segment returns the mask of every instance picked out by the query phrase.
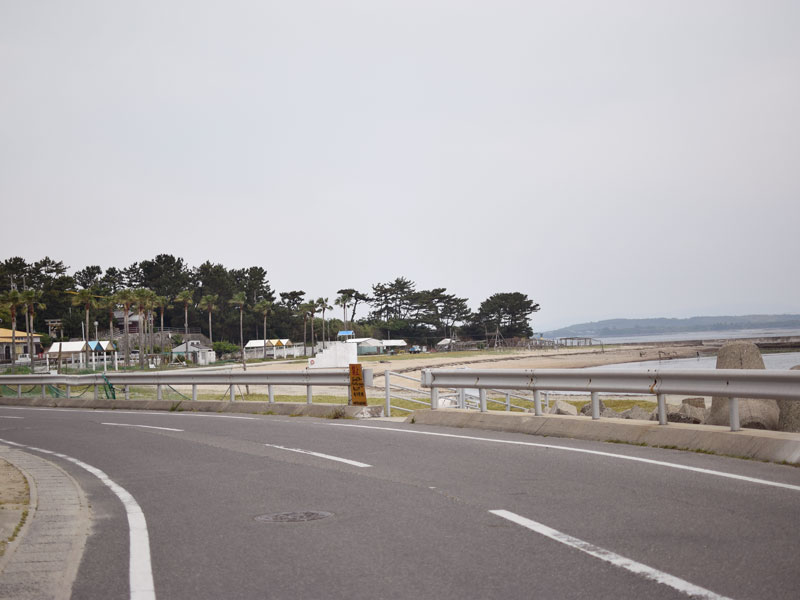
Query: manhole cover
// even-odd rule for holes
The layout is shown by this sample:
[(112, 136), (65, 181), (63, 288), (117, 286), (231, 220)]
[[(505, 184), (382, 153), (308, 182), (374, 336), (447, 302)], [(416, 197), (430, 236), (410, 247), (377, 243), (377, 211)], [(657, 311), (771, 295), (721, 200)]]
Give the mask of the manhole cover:
[(332, 514), (334, 513), (322, 511), (302, 511), (298, 512), (281, 512), (262, 515), (255, 517), (255, 520), (267, 522), (303, 522), (323, 519), (334, 515)]

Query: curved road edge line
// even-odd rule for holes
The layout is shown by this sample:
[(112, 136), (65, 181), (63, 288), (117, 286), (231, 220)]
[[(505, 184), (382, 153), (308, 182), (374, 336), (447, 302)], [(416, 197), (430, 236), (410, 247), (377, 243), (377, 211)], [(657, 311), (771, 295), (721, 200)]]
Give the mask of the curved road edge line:
[(148, 533), (145, 516), (141, 508), (131, 494), (101, 470), (70, 456), (49, 450), (8, 441), (0, 439), (0, 442), (58, 457), (73, 463), (95, 476), (119, 498), (125, 509), (129, 526), (130, 556), (129, 572), (131, 600), (156, 600), (153, 580)]
[(593, 450), (548, 444), (490, 438), (434, 432), (402, 429), (398, 428), (338, 423), (327, 423), (323, 425), (338, 427), (349, 427), (417, 434), (495, 443), (543, 448), (581, 453), (621, 459), (650, 464), (715, 476), (786, 489), (800, 492), (800, 486), (786, 483), (772, 481), (719, 471), (657, 460)]

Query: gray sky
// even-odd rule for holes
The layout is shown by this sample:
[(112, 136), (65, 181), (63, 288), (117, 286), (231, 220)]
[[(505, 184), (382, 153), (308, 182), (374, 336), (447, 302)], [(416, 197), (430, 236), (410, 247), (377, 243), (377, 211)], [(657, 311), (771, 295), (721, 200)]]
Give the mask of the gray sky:
[(800, 2), (790, 1), (539, 2), (527, 1), (262, 1), (40, 2), (0, 0), (0, 195), (5, 216), (0, 257), (57, 258), (76, 270), (90, 264), (119, 267), (166, 252), (183, 257), (193, 267), (208, 259), (229, 267), (264, 266), (275, 291), (303, 289), (316, 298), (405, 276), (422, 288), (443, 286), (477, 305), (493, 292), (522, 291), (543, 306), (532, 322), (536, 331), (603, 318), (800, 312), (800, 233)]

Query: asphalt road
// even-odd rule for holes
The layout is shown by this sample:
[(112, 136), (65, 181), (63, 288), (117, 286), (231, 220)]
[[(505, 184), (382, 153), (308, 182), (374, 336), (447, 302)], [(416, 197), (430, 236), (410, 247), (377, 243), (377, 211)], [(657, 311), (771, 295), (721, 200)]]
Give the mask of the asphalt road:
[[(163, 599), (272, 598), (797, 598), (800, 594), (798, 511), (800, 507), (800, 468), (644, 447), (392, 423), (281, 417), (0, 408), (0, 414), (25, 417), (0, 420), (0, 439), (25, 446), (68, 471), (85, 491), (91, 505), (92, 529), (73, 590), (73, 598), (130, 598), (130, 535), (125, 504), (94, 474), (64, 458), (43, 454), (29, 447), (58, 452), (99, 469), (134, 498), (145, 515), (155, 596)], [(313, 511), (333, 514), (314, 521), (276, 522), (257, 520), (258, 516)]]

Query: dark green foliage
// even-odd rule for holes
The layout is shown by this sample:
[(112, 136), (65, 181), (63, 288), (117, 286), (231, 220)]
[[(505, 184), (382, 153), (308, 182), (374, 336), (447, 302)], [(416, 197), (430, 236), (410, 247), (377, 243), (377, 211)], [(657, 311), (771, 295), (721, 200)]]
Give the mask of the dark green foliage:
[(219, 356), (223, 354), (227, 354), (239, 351), (239, 346), (235, 344), (225, 341), (221, 341), (219, 342), (214, 342), (212, 347), (215, 353)]
[(481, 304), (479, 310), (472, 320), (470, 328), (473, 334), (480, 335), (486, 333), (490, 336), (498, 331), (506, 339), (517, 337), (530, 337), (533, 333), (529, 320), (531, 314), (538, 311), (540, 307), (524, 294), (519, 292), (493, 294)]
[[(124, 289), (148, 289), (169, 299), (169, 306), (164, 312), (164, 326), (183, 331), (185, 307), (188, 314), (188, 327), (208, 335), (208, 311), (197, 307), (202, 297), (218, 296), (211, 311), (216, 351), (219, 343), (239, 341), (239, 321), (242, 320), (243, 340), (267, 338), (288, 338), (298, 343), (305, 334), (310, 342), (313, 320), (313, 339), (322, 340), (322, 313), (318, 307), (312, 319), (300, 309), (308, 300), (303, 290), (280, 292), (278, 301), (267, 278), (267, 270), (260, 266), (232, 269), (207, 261), (194, 268), (188, 267), (182, 258), (160, 253), (152, 259), (135, 262), (125, 268), (109, 267), (105, 272), (97, 265), (86, 266), (76, 271), (74, 277), (67, 274), (69, 267), (48, 257), (30, 264), (20, 257), (12, 257), (0, 263), (0, 293), (15, 287), (20, 290), (30, 288), (42, 292), (40, 301), (46, 307), (35, 312), (34, 331), (47, 332), (46, 319), (61, 319), (63, 324), (61, 339), (81, 336), (81, 322), (85, 324), (85, 306), (72, 306), (73, 293), (79, 289), (90, 290), (98, 307), (90, 306), (89, 322), (99, 321), (101, 330), (107, 329), (109, 320), (108, 298)], [(410, 344), (431, 345), (443, 337), (482, 338), (498, 330), (506, 338), (531, 336), (530, 315), (540, 307), (520, 292), (495, 294), (482, 303), (479, 311), (473, 315), (466, 299), (447, 292), (445, 287), (417, 291), (415, 282), (403, 276), (392, 281), (374, 284), (370, 295), (353, 288), (342, 288), (326, 313), (327, 337), (335, 338), (336, 332), (344, 328), (353, 330), (358, 337), (403, 338)], [(230, 303), (235, 292), (242, 292), (246, 300), (242, 313)], [(264, 302), (273, 304), (267, 314), (267, 326), (264, 332), (264, 314), (252, 308)], [(189, 302), (178, 302), (174, 299), (182, 291), (189, 292)], [(0, 306), (0, 316), (5, 324), (10, 320), (7, 309)], [(359, 317), (358, 310), (366, 304), (370, 309), (369, 315)], [(236, 351), (238, 344), (231, 343), (218, 352)], [(23, 330), (21, 312), (18, 316), (18, 329)], [(156, 310), (155, 332), (161, 325)], [(173, 333), (172, 343), (181, 338)], [(121, 320), (114, 325), (122, 328)]]

